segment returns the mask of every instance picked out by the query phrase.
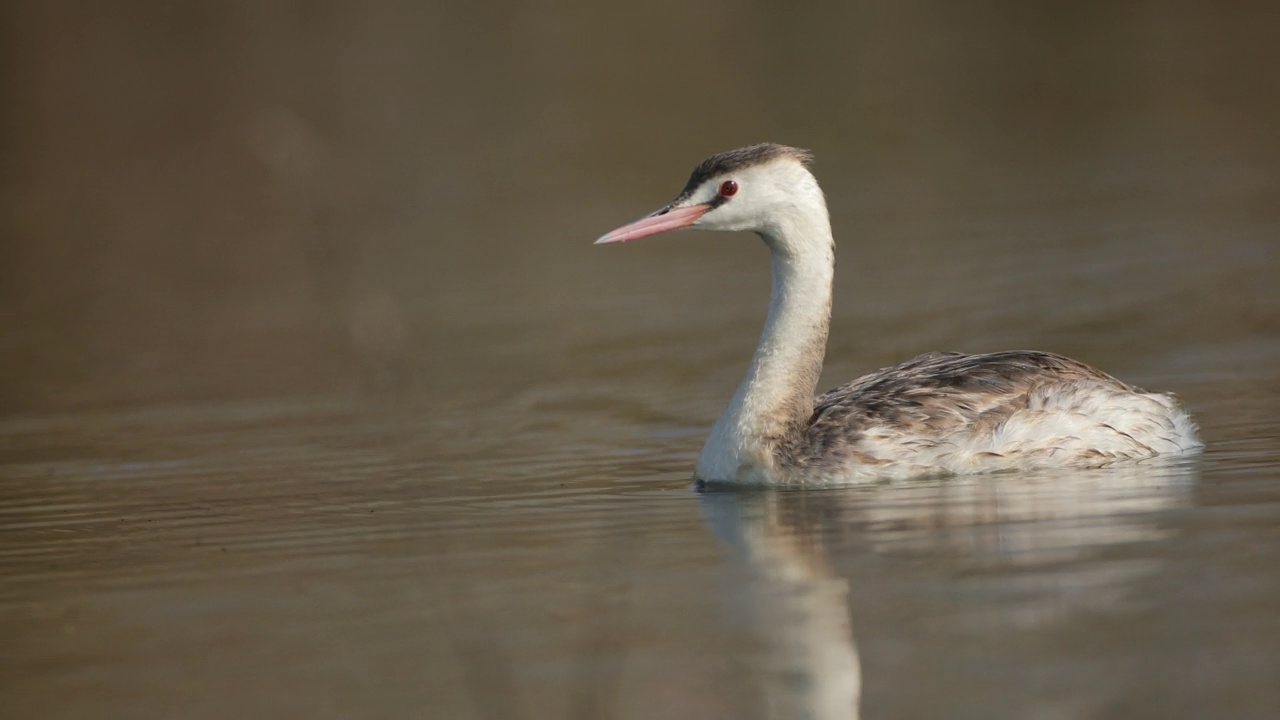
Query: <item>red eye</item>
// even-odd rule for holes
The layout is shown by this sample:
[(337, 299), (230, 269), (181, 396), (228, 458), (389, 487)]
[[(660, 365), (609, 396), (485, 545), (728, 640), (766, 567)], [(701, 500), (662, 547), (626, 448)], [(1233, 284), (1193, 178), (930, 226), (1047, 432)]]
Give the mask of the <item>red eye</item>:
[(738, 184), (732, 180), (726, 180), (719, 186), (719, 195), (727, 198), (736, 194), (738, 190)]

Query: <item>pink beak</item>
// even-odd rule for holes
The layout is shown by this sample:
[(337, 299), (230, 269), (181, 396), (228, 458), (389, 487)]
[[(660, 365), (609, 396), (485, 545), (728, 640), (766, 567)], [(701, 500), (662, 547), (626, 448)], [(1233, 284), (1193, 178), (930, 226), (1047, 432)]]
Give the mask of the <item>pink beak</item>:
[(641, 219), (618, 228), (600, 237), (594, 244), (602, 244), (628, 241), (690, 226), (710, 209), (710, 205), (700, 204), (680, 208), (660, 210)]

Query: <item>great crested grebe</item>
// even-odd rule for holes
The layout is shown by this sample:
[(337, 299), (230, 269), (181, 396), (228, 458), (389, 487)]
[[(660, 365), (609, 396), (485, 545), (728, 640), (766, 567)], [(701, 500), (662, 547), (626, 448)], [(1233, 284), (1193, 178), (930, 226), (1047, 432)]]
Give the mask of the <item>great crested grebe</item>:
[(815, 398), (828, 335), (834, 265), (834, 242), (824, 195), (809, 168), (809, 152), (767, 142), (711, 156), (696, 167), (683, 191), (666, 207), (598, 238), (597, 244), (622, 242), (681, 228), (756, 232), (772, 251), (772, 293), (765, 326), (745, 379), (711, 430), (695, 469), (699, 481), (765, 484), (829, 484), (859, 482), (878, 478), (1054, 467), (1087, 467), (1201, 448), (1194, 423), (1172, 395), (1144, 392), (1086, 364), (1048, 352), (1014, 351), (972, 355), (937, 351), (876, 371)]

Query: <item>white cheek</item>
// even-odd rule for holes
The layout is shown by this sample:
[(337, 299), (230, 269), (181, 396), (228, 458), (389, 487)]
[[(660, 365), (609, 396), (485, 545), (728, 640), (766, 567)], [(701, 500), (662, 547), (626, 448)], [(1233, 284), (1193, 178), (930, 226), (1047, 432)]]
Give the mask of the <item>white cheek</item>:
[(742, 205), (736, 204), (732, 201), (720, 207), (708, 215), (706, 219), (720, 228), (729, 231), (738, 231), (748, 229), (752, 226), (751, 218)]

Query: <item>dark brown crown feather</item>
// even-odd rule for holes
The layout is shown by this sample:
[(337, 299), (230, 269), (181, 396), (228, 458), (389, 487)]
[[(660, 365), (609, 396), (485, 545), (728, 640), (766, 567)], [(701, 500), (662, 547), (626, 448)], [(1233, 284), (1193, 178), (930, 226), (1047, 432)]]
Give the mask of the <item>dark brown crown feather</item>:
[(812, 155), (808, 150), (772, 143), (760, 143), (708, 156), (693, 171), (687, 184), (680, 197), (685, 197), (709, 178), (765, 163), (781, 157), (789, 157), (807, 166), (812, 162)]

